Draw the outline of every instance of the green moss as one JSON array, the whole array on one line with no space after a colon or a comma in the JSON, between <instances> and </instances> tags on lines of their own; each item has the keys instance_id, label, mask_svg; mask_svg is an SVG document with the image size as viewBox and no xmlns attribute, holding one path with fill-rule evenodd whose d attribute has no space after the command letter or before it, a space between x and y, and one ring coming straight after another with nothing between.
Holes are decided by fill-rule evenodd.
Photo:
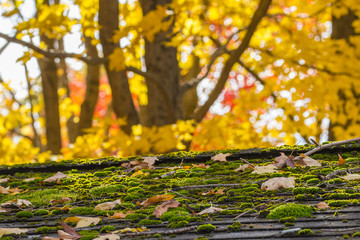
<instances>
[{"instance_id":1,"label":"green moss","mask_svg":"<svg viewBox=\"0 0 360 240\"><path fill-rule=\"evenodd\" d=\"M35 217L36 216L47 215L49 214L49 211L44 209L41 209L34 212Z\"/></svg>"},{"instance_id":2,"label":"green moss","mask_svg":"<svg viewBox=\"0 0 360 240\"><path fill-rule=\"evenodd\" d=\"M292 192L294 196L295 195L301 194L308 193L312 194L320 192L322 190L318 187L298 187L294 188Z\"/></svg>"},{"instance_id":3,"label":"green moss","mask_svg":"<svg viewBox=\"0 0 360 240\"><path fill-rule=\"evenodd\" d=\"M322 196L325 199L347 199L351 198L349 193L327 193Z\"/></svg>"},{"instance_id":4,"label":"green moss","mask_svg":"<svg viewBox=\"0 0 360 240\"><path fill-rule=\"evenodd\" d=\"M184 220L180 221L172 222L168 225L166 226L169 228L178 228L187 226L189 222Z\"/></svg>"},{"instance_id":5,"label":"green moss","mask_svg":"<svg viewBox=\"0 0 360 240\"><path fill-rule=\"evenodd\" d=\"M127 193L144 193L145 192L143 188L139 187L131 187L133 188L129 188L127 191Z\"/></svg>"},{"instance_id":6,"label":"green moss","mask_svg":"<svg viewBox=\"0 0 360 240\"><path fill-rule=\"evenodd\" d=\"M310 229L301 229L303 230L299 230L298 233L300 235L308 235L313 234L313 231Z\"/></svg>"},{"instance_id":7,"label":"green moss","mask_svg":"<svg viewBox=\"0 0 360 240\"><path fill-rule=\"evenodd\" d=\"M289 227L287 226L293 226L296 224L293 222L285 222L284 225L285 226Z\"/></svg>"},{"instance_id":8,"label":"green moss","mask_svg":"<svg viewBox=\"0 0 360 240\"><path fill-rule=\"evenodd\" d=\"M190 215L187 211L182 208L174 208L169 210L162 215L160 219L163 221L165 221L174 222L174 221L187 219Z\"/></svg>"},{"instance_id":9,"label":"green moss","mask_svg":"<svg viewBox=\"0 0 360 240\"><path fill-rule=\"evenodd\" d=\"M124 201L129 201L138 200L144 198L144 195L140 194L129 194L131 195L127 195L124 199Z\"/></svg>"},{"instance_id":10,"label":"green moss","mask_svg":"<svg viewBox=\"0 0 360 240\"><path fill-rule=\"evenodd\" d=\"M106 233L104 232L108 233L117 229L113 226L111 225L105 225L107 226L103 226L100 230L100 233Z\"/></svg>"},{"instance_id":11,"label":"green moss","mask_svg":"<svg viewBox=\"0 0 360 240\"><path fill-rule=\"evenodd\" d=\"M113 185L106 185L94 187L89 191L89 195L90 194L95 197L99 197L108 195L109 194L118 192L124 190L124 186L120 184L117 184Z\"/></svg>"},{"instance_id":12,"label":"green moss","mask_svg":"<svg viewBox=\"0 0 360 240\"><path fill-rule=\"evenodd\" d=\"M20 211L16 213L16 218L30 218L34 217L34 214L30 211Z\"/></svg>"},{"instance_id":13,"label":"green moss","mask_svg":"<svg viewBox=\"0 0 360 240\"><path fill-rule=\"evenodd\" d=\"M82 240L90 240L95 238L98 237L99 233L95 230L84 230L77 232L81 235L83 236L79 239Z\"/></svg>"},{"instance_id":14,"label":"green moss","mask_svg":"<svg viewBox=\"0 0 360 240\"><path fill-rule=\"evenodd\" d=\"M76 207L72 209L69 212L69 214L82 215L90 215L92 214L94 209L89 207Z\"/></svg>"},{"instance_id":15,"label":"green moss","mask_svg":"<svg viewBox=\"0 0 360 240\"><path fill-rule=\"evenodd\" d=\"M228 229L231 231L238 232L240 231L242 225L241 222L235 222L231 225L228 225L227 228Z\"/></svg>"},{"instance_id":16,"label":"green moss","mask_svg":"<svg viewBox=\"0 0 360 240\"><path fill-rule=\"evenodd\" d=\"M199 233L208 233L214 231L216 228L217 227L211 224L205 224L203 225L198 226L197 231Z\"/></svg>"},{"instance_id":17,"label":"green moss","mask_svg":"<svg viewBox=\"0 0 360 240\"><path fill-rule=\"evenodd\" d=\"M104 177L108 176L113 172L107 171L98 171L94 173L94 176L97 177Z\"/></svg>"},{"instance_id":18,"label":"green moss","mask_svg":"<svg viewBox=\"0 0 360 240\"><path fill-rule=\"evenodd\" d=\"M0 240L14 240L14 237L10 236L2 236L1 238L0 236Z\"/></svg>"},{"instance_id":19,"label":"green moss","mask_svg":"<svg viewBox=\"0 0 360 240\"><path fill-rule=\"evenodd\" d=\"M2 202L4 202L15 198L28 200L33 204L37 206L45 206L50 204L49 202L53 200L59 200L62 198L67 197L73 199L77 198L79 194L57 189L43 189L45 190L40 190L32 192L28 192L10 196L3 197L1 201Z\"/></svg>"},{"instance_id":20,"label":"green moss","mask_svg":"<svg viewBox=\"0 0 360 240\"><path fill-rule=\"evenodd\" d=\"M359 200L326 200L326 203L331 207L340 207L349 205L354 204L358 204L359 202Z\"/></svg>"},{"instance_id":21,"label":"green moss","mask_svg":"<svg viewBox=\"0 0 360 240\"><path fill-rule=\"evenodd\" d=\"M126 215L125 219L131 220L129 221L131 222L138 222L142 219L145 219L147 216L144 214L135 213L131 214Z\"/></svg>"},{"instance_id":22,"label":"green moss","mask_svg":"<svg viewBox=\"0 0 360 240\"><path fill-rule=\"evenodd\" d=\"M212 179L210 180L206 180L202 183L207 184L219 184L220 182L221 181L216 179Z\"/></svg>"},{"instance_id":23,"label":"green moss","mask_svg":"<svg viewBox=\"0 0 360 240\"><path fill-rule=\"evenodd\" d=\"M60 229L57 227L51 227L43 226L45 227L40 227L35 230L35 233L39 233L44 234L51 232L54 232Z\"/></svg>"},{"instance_id":24,"label":"green moss","mask_svg":"<svg viewBox=\"0 0 360 240\"><path fill-rule=\"evenodd\" d=\"M352 234L352 237L355 238L360 238L360 232L354 232L356 233Z\"/></svg>"},{"instance_id":25,"label":"green moss","mask_svg":"<svg viewBox=\"0 0 360 240\"><path fill-rule=\"evenodd\" d=\"M163 222L160 220L153 220L147 219L144 219L140 220L138 224L141 225L145 226L150 225L155 225L160 224Z\"/></svg>"},{"instance_id":26,"label":"green moss","mask_svg":"<svg viewBox=\"0 0 360 240\"><path fill-rule=\"evenodd\" d=\"M317 178L312 178L314 179L309 179L307 182L308 185L314 185L319 183L321 181Z\"/></svg>"},{"instance_id":27,"label":"green moss","mask_svg":"<svg viewBox=\"0 0 360 240\"><path fill-rule=\"evenodd\" d=\"M295 222L296 220L296 218L292 216L293 217L286 217L279 219L279 223L291 222Z\"/></svg>"},{"instance_id":28,"label":"green moss","mask_svg":"<svg viewBox=\"0 0 360 240\"><path fill-rule=\"evenodd\" d=\"M306 205L291 203L287 203L289 204L284 204L277 207L271 210L269 214L268 214L266 218L269 219L280 219L286 217L309 217L311 216L313 211L313 207Z\"/></svg>"},{"instance_id":29,"label":"green moss","mask_svg":"<svg viewBox=\"0 0 360 240\"><path fill-rule=\"evenodd\" d=\"M344 234L343 237L343 239L347 239L351 237L347 234Z\"/></svg>"},{"instance_id":30,"label":"green moss","mask_svg":"<svg viewBox=\"0 0 360 240\"><path fill-rule=\"evenodd\" d=\"M327 182L330 184L338 184L343 182L343 180L339 178L333 178L335 179L331 179Z\"/></svg>"}]
</instances>

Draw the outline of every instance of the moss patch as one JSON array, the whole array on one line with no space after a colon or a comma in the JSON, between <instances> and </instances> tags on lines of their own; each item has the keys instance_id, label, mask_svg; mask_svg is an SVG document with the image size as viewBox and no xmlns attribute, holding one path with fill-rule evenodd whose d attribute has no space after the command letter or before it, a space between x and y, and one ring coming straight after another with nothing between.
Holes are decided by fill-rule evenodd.
<instances>
[{"instance_id":1,"label":"moss patch","mask_svg":"<svg viewBox=\"0 0 360 240\"><path fill-rule=\"evenodd\" d=\"M287 217L296 217L294 218L303 217L310 217L314 211L313 207L306 205L291 203L287 203L289 204L284 204L277 207L271 210L269 214L268 214L266 218L269 219L279 219Z\"/></svg>"}]
</instances>

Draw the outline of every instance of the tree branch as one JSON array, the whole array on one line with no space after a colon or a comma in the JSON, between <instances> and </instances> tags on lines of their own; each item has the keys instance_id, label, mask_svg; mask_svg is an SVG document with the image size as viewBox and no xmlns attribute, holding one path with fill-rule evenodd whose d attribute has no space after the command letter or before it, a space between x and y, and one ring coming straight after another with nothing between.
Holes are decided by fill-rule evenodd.
<instances>
[{"instance_id":1,"label":"tree branch","mask_svg":"<svg viewBox=\"0 0 360 240\"><path fill-rule=\"evenodd\" d=\"M200 122L203 119L210 107L215 101L218 97L224 87L227 80L230 72L234 64L238 61L240 57L248 47L251 39L258 25L262 19L265 15L272 1L270 0L261 0L258 7L253 16L247 31L243 40L240 45L230 56L221 72L220 76L213 90L210 94L208 99L205 104L198 108L195 112L195 116L194 118L196 122Z\"/></svg>"},{"instance_id":2,"label":"tree branch","mask_svg":"<svg viewBox=\"0 0 360 240\"><path fill-rule=\"evenodd\" d=\"M105 61L101 58L91 58L87 56L83 56L78 54L72 53L68 53L61 51L57 51L53 49L45 50L38 47L32 44L16 38L17 37L12 37L5 35L7 34L0 33L0 37L7 40L9 42L18 44L29 48L49 58L75 58L89 64L99 64L104 62Z\"/></svg>"}]
</instances>

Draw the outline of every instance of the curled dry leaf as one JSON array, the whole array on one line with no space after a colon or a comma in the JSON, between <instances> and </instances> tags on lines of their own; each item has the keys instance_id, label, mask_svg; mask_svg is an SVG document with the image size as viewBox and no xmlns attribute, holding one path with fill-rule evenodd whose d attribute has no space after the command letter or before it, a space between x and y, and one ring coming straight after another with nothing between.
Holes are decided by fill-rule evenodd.
<instances>
[{"instance_id":1,"label":"curled dry leaf","mask_svg":"<svg viewBox=\"0 0 360 240\"><path fill-rule=\"evenodd\" d=\"M181 205L182 204L173 199L166 201L162 203L162 204L158 206L154 209L153 214L158 218L160 218L164 212L165 213L168 209L173 208L175 208Z\"/></svg>"},{"instance_id":2,"label":"curled dry leaf","mask_svg":"<svg viewBox=\"0 0 360 240\"><path fill-rule=\"evenodd\" d=\"M31 178L27 178L22 181L26 182L30 182L35 180L37 178L33 177Z\"/></svg>"},{"instance_id":3,"label":"curled dry leaf","mask_svg":"<svg viewBox=\"0 0 360 240\"><path fill-rule=\"evenodd\" d=\"M208 208L207 208L202 211L198 213L198 215L202 215L208 213L220 212L224 210L225 209L213 207L212 206Z\"/></svg>"},{"instance_id":4,"label":"curled dry leaf","mask_svg":"<svg viewBox=\"0 0 360 240\"><path fill-rule=\"evenodd\" d=\"M276 178L272 178L264 182L261 186L261 190L277 190L281 188L294 188L295 186L295 178L293 177L286 178L284 177L274 177Z\"/></svg>"},{"instance_id":5,"label":"curled dry leaf","mask_svg":"<svg viewBox=\"0 0 360 240\"><path fill-rule=\"evenodd\" d=\"M0 179L0 183L5 183L9 181L9 178L2 178L4 179Z\"/></svg>"},{"instance_id":6,"label":"curled dry leaf","mask_svg":"<svg viewBox=\"0 0 360 240\"><path fill-rule=\"evenodd\" d=\"M340 154L338 154L339 158L338 166L339 165L346 164L346 161L342 158Z\"/></svg>"},{"instance_id":7,"label":"curled dry leaf","mask_svg":"<svg viewBox=\"0 0 360 240\"><path fill-rule=\"evenodd\" d=\"M249 168L254 168L248 164L243 164L245 165L240 165L237 169L233 170L237 172L240 171L244 171Z\"/></svg>"},{"instance_id":8,"label":"curled dry leaf","mask_svg":"<svg viewBox=\"0 0 360 240\"><path fill-rule=\"evenodd\" d=\"M268 164L270 165L260 166L261 167L256 166L254 170L254 171L251 172L254 174L262 174L273 173L278 172L278 171L277 167L273 164Z\"/></svg>"},{"instance_id":9,"label":"curled dry leaf","mask_svg":"<svg viewBox=\"0 0 360 240\"><path fill-rule=\"evenodd\" d=\"M226 162L226 160L227 162L226 157L232 154L228 153L224 154L222 153L220 153L218 154L217 154L212 157L211 156L211 161L212 159L215 163L217 161L222 162Z\"/></svg>"},{"instance_id":10,"label":"curled dry leaf","mask_svg":"<svg viewBox=\"0 0 360 240\"><path fill-rule=\"evenodd\" d=\"M278 157L277 157L273 160L275 160L275 165L279 168L284 168L282 167L286 166L286 162L288 159L288 158L283 152L279 153L282 155Z\"/></svg>"},{"instance_id":11,"label":"curled dry leaf","mask_svg":"<svg viewBox=\"0 0 360 240\"><path fill-rule=\"evenodd\" d=\"M60 239L67 240L73 240L81 238L81 234L80 237L70 234L62 230L58 230L58 235Z\"/></svg>"},{"instance_id":12,"label":"curled dry leaf","mask_svg":"<svg viewBox=\"0 0 360 240\"><path fill-rule=\"evenodd\" d=\"M343 179L349 181L355 180L359 180L360 179L360 175L358 174L347 174L347 175L340 177Z\"/></svg>"},{"instance_id":13,"label":"curled dry leaf","mask_svg":"<svg viewBox=\"0 0 360 240\"><path fill-rule=\"evenodd\" d=\"M105 211L113 209L116 205L121 205L121 199L119 199L112 202L109 202L101 203L95 206L94 210L97 211Z\"/></svg>"},{"instance_id":14,"label":"curled dry leaf","mask_svg":"<svg viewBox=\"0 0 360 240\"><path fill-rule=\"evenodd\" d=\"M315 206L319 209L325 209L329 208L329 205L327 203L323 202L320 202Z\"/></svg>"},{"instance_id":15,"label":"curled dry leaf","mask_svg":"<svg viewBox=\"0 0 360 240\"><path fill-rule=\"evenodd\" d=\"M22 189L16 188L10 188L10 186L9 186L6 188L5 188L1 186L0 187L0 193L3 194L7 194L14 195L19 193L22 192Z\"/></svg>"},{"instance_id":16,"label":"curled dry leaf","mask_svg":"<svg viewBox=\"0 0 360 240\"><path fill-rule=\"evenodd\" d=\"M41 239L42 240L60 240L60 238L50 237L46 236Z\"/></svg>"},{"instance_id":17,"label":"curled dry leaf","mask_svg":"<svg viewBox=\"0 0 360 240\"><path fill-rule=\"evenodd\" d=\"M1 204L0 206L4 208L10 208L14 207L23 208L28 207L33 205L30 201L22 199L15 199L8 201Z\"/></svg>"},{"instance_id":18,"label":"curled dry leaf","mask_svg":"<svg viewBox=\"0 0 360 240\"><path fill-rule=\"evenodd\" d=\"M62 237L62 235L66 233L67 234L73 237L74 238L69 238L72 239L76 239L81 238L81 235L71 227L66 224L65 222L61 222L61 224L63 228L64 231L60 230L58 230L58 233L59 237L62 239L67 239L67 237ZM60 231L62 232L59 233L59 232Z\"/></svg>"},{"instance_id":19,"label":"curled dry leaf","mask_svg":"<svg viewBox=\"0 0 360 240\"><path fill-rule=\"evenodd\" d=\"M149 198L142 202L141 205L143 205L143 208L146 208L147 207L155 204L161 202L173 199L174 195L171 195L168 194L164 195L157 195Z\"/></svg>"},{"instance_id":20,"label":"curled dry leaf","mask_svg":"<svg viewBox=\"0 0 360 240\"><path fill-rule=\"evenodd\" d=\"M60 183L60 180L63 178L69 178L69 176L61 172L57 172L55 175L44 180L44 182L55 182Z\"/></svg>"},{"instance_id":21,"label":"curled dry leaf","mask_svg":"<svg viewBox=\"0 0 360 240\"><path fill-rule=\"evenodd\" d=\"M25 233L29 230L28 229L12 228L0 228L0 237L4 236L2 235L11 234L20 234Z\"/></svg>"},{"instance_id":22,"label":"curled dry leaf","mask_svg":"<svg viewBox=\"0 0 360 240\"><path fill-rule=\"evenodd\" d=\"M93 224L93 225L97 225L101 220L101 218L97 217L79 217L78 215L79 220L76 226L76 228L80 228L87 227Z\"/></svg>"}]
</instances>

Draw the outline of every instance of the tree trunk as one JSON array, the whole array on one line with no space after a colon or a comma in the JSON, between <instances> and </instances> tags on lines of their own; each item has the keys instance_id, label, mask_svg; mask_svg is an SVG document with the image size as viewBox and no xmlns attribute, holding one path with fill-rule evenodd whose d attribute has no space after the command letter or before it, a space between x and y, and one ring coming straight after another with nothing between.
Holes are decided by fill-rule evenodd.
<instances>
[{"instance_id":1,"label":"tree trunk","mask_svg":"<svg viewBox=\"0 0 360 240\"><path fill-rule=\"evenodd\" d=\"M99 24L101 25L100 32L100 39L102 46L104 57L106 59L105 66L109 82L112 92L112 103L113 109L115 113L118 118L127 117L127 125L121 128L127 133L131 133L131 126L139 123L138 115L135 109L131 94L129 87L128 79L125 71L118 72L109 70L108 58L111 53L118 47L120 47L119 43L113 43L111 39L115 31L119 29L119 4L117 0L99 0Z\"/></svg>"},{"instance_id":2,"label":"tree trunk","mask_svg":"<svg viewBox=\"0 0 360 240\"><path fill-rule=\"evenodd\" d=\"M91 65L93 64L87 64L86 88L85 98L81 106L80 119L79 121L78 132L79 135L84 135L85 132L83 130L92 126L92 120L98 98L99 88L99 65L97 64ZM85 44L87 51L87 55L93 58L98 57L98 53L96 47L91 42L91 37L85 37Z\"/></svg>"},{"instance_id":3,"label":"tree trunk","mask_svg":"<svg viewBox=\"0 0 360 240\"><path fill-rule=\"evenodd\" d=\"M45 125L47 144L47 149L51 151L54 154L60 154L61 144L61 138L59 116L59 109L57 77L57 68L54 59L45 58L43 59L38 59L39 66L41 71L42 84L45 109L45 117L46 127ZM48 48L53 49L54 44L53 41L45 36L40 36L40 40L46 44Z\"/></svg>"},{"instance_id":4,"label":"tree trunk","mask_svg":"<svg viewBox=\"0 0 360 240\"><path fill-rule=\"evenodd\" d=\"M181 117L178 106L177 99L179 92L179 69L177 57L177 51L176 47L165 46L165 43L169 41L167 37L171 30L171 26L167 32L160 32L156 34L153 42L145 41L145 63L147 72L156 77L156 81L162 86L164 91L167 94L164 95L159 87L147 78L145 80L148 90L147 121L144 125L149 126L160 126L173 123ZM157 5L164 5L172 1L170 0L140 0L140 2L144 15L153 10L155 10Z\"/></svg>"}]
</instances>

